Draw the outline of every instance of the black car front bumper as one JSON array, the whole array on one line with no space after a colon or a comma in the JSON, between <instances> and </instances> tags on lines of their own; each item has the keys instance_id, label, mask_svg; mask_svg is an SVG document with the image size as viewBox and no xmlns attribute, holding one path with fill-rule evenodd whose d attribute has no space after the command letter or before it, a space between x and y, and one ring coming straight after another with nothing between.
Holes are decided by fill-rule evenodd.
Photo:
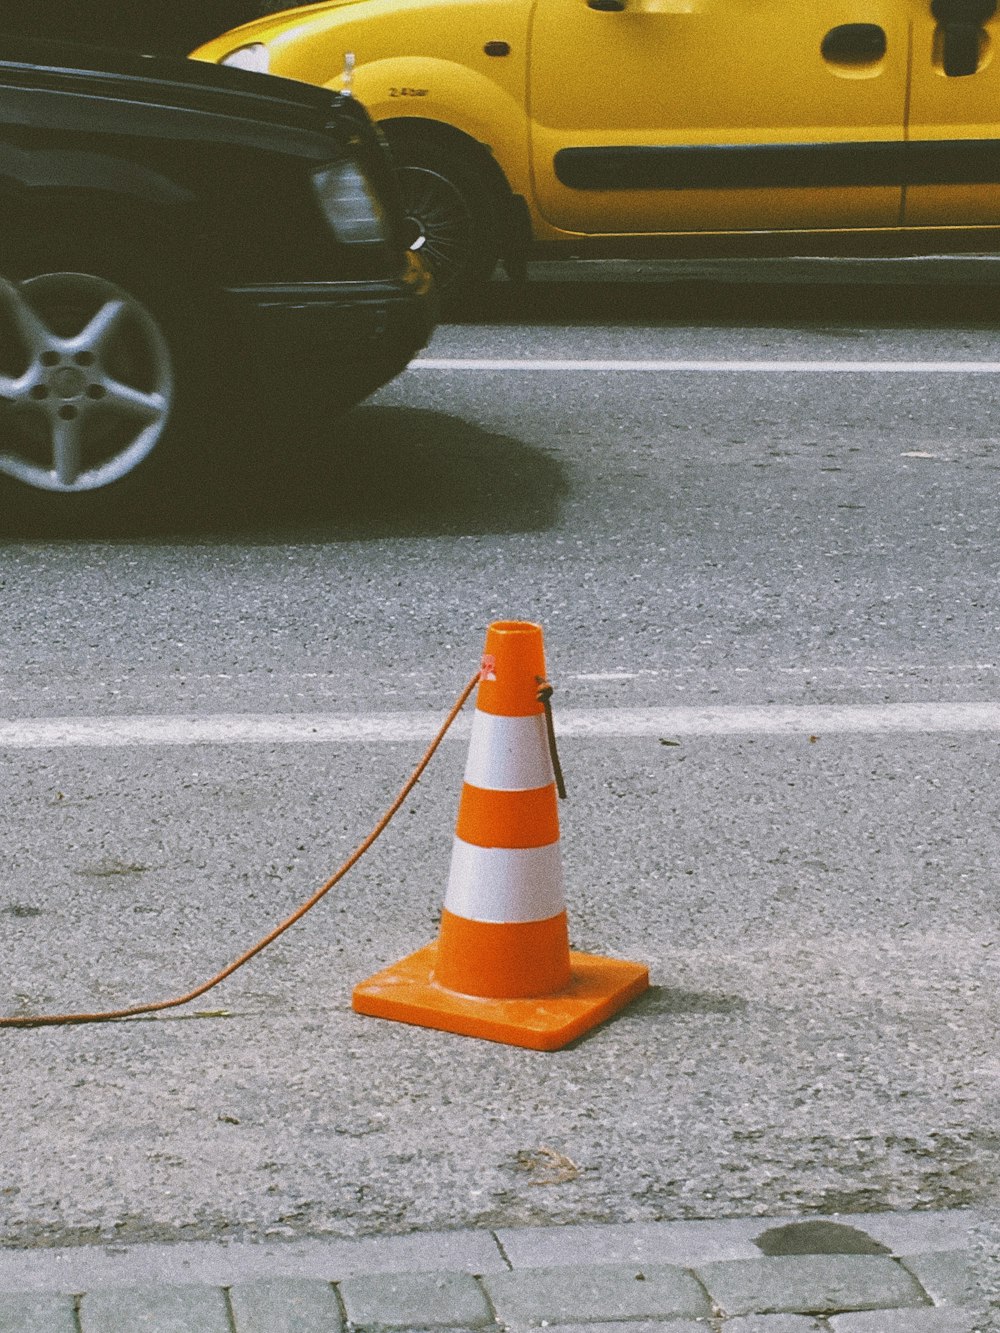
<instances>
[{"instance_id":1,"label":"black car front bumper","mask_svg":"<svg viewBox=\"0 0 1000 1333\"><path fill-rule=\"evenodd\" d=\"M235 334L243 342L263 404L300 415L342 410L361 400L398 374L429 340L437 319L437 303L432 281L416 259L399 279L329 281L235 287L225 290L226 304L235 321Z\"/></svg>"}]
</instances>

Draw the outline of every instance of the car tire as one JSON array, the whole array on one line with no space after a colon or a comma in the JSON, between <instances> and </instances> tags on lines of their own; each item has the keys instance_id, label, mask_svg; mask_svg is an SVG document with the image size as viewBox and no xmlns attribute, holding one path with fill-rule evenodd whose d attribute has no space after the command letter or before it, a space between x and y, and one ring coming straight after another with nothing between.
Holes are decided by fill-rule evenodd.
<instances>
[{"instance_id":1,"label":"car tire","mask_svg":"<svg viewBox=\"0 0 1000 1333\"><path fill-rule=\"evenodd\" d=\"M185 311L184 288L176 274L159 270L154 279L101 257L44 248L11 264L0 278L0 484L5 494L4 519L66 534L107 527L136 527L171 511L200 485L195 426L207 368L194 351L197 324Z\"/></svg>"},{"instance_id":2,"label":"car tire","mask_svg":"<svg viewBox=\"0 0 1000 1333\"><path fill-rule=\"evenodd\" d=\"M409 244L423 256L434 277L443 313L454 315L471 299L482 294L496 267L501 247L497 193L483 169L467 154L448 145L415 135L395 136L388 135L398 171L402 205L412 237Z\"/></svg>"}]
</instances>

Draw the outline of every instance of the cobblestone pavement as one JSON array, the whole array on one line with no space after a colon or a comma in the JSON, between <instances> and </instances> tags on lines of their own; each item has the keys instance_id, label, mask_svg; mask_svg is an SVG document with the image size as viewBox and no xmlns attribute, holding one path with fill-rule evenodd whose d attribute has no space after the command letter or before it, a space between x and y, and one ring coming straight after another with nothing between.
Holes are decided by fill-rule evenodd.
<instances>
[{"instance_id":1,"label":"cobblestone pavement","mask_svg":"<svg viewBox=\"0 0 1000 1333\"><path fill-rule=\"evenodd\" d=\"M496 1330L519 1333L542 1327L560 1333L817 1333L989 1333L1000 1328L1000 1295L973 1256L990 1248L975 1243L985 1220L960 1209L947 1212L887 1213L802 1219L772 1218L416 1233L382 1238L221 1244L195 1243L0 1251L0 1333L352 1333Z\"/></svg>"}]
</instances>

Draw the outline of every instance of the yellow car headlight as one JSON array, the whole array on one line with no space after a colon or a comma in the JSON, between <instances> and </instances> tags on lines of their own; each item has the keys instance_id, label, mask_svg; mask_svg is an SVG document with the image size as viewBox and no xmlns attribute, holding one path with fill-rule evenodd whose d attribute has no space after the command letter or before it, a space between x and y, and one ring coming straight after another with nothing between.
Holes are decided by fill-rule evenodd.
<instances>
[{"instance_id":1,"label":"yellow car headlight","mask_svg":"<svg viewBox=\"0 0 1000 1333\"><path fill-rule=\"evenodd\" d=\"M235 49L222 58L218 63L222 65L239 68L265 74L270 72L270 57L268 47L262 43L253 43Z\"/></svg>"}]
</instances>

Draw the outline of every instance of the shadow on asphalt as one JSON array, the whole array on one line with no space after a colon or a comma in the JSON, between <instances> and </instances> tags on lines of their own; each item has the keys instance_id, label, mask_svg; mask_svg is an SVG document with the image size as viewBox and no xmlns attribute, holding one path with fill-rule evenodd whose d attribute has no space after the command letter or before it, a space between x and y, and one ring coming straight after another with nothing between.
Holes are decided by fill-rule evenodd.
<instances>
[{"instance_id":1,"label":"shadow on asphalt","mask_svg":"<svg viewBox=\"0 0 1000 1333\"><path fill-rule=\"evenodd\" d=\"M362 540L386 537L464 535L542 530L554 525L567 486L563 469L554 458L509 436L491 433L457 417L434 411L362 404L320 431L304 432L284 423L262 429L261 437L240 450L239 465L193 494L178 493L153 510L124 516L116 525L77 531L72 540L170 541L238 540L244 543ZM51 540L59 535L38 524L4 524L3 538Z\"/></svg>"},{"instance_id":2,"label":"shadow on asphalt","mask_svg":"<svg viewBox=\"0 0 1000 1333\"><path fill-rule=\"evenodd\" d=\"M494 283L485 302L473 308L456 324L672 327L676 326L753 327L769 326L842 329L929 327L1000 327L1000 285L939 283L785 283L774 281L735 284L704 280L612 281L548 281L534 278L523 285L506 282Z\"/></svg>"},{"instance_id":3,"label":"shadow on asphalt","mask_svg":"<svg viewBox=\"0 0 1000 1333\"><path fill-rule=\"evenodd\" d=\"M609 1026L621 1022L664 1018L677 1019L719 1015L741 1017L749 1010L749 1002L741 996L715 992L697 992L651 984L646 990L620 1010L570 1043L565 1049L575 1049L584 1045Z\"/></svg>"},{"instance_id":4,"label":"shadow on asphalt","mask_svg":"<svg viewBox=\"0 0 1000 1333\"><path fill-rule=\"evenodd\" d=\"M555 458L510 436L486 431L469 421L437 411L365 404L353 410L315 442L281 449L265 495L255 495L247 536L272 537L367 539L385 536L465 535L543 530L555 524L562 496L568 489L563 467Z\"/></svg>"},{"instance_id":5,"label":"shadow on asphalt","mask_svg":"<svg viewBox=\"0 0 1000 1333\"><path fill-rule=\"evenodd\" d=\"M181 488L156 511L126 516L114 529L76 532L75 538L168 541L236 540L253 542L366 540L383 537L461 535L543 530L555 524L567 483L558 460L511 437L490 433L467 421L440 412L365 404L318 431L282 423L269 431L276 444L251 439L230 469L196 495ZM528 283L494 282L483 305L471 307L461 323L502 327L516 325L671 327L803 327L855 337L868 328L990 328L1000 324L1000 265L984 269L977 280L924 282L908 272L898 281L721 281L717 278L645 275L640 264L610 278L592 270L536 265ZM51 539L59 534L6 520L0 539Z\"/></svg>"}]
</instances>

